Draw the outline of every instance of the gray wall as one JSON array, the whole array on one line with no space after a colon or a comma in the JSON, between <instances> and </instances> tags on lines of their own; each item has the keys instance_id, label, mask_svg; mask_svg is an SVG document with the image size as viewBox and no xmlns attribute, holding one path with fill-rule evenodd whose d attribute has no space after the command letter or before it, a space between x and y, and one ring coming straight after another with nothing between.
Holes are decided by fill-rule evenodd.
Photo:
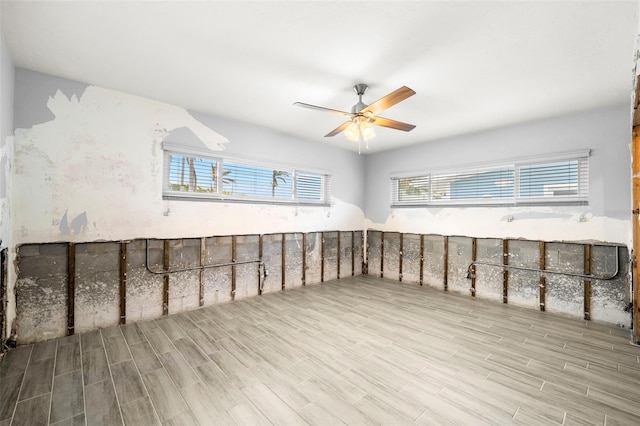
<instances>
[{"instance_id":1,"label":"gray wall","mask_svg":"<svg viewBox=\"0 0 640 426\"><path fill-rule=\"evenodd\" d=\"M372 222L384 222L391 213L389 205L389 175L396 172L412 171L446 167L458 167L472 164L498 162L504 160L576 150L591 149L589 209L593 215L616 219L629 220L630 198L630 120L629 105L620 105L593 111L565 116L441 140L367 156L365 168L365 213Z\"/></svg>"},{"instance_id":2,"label":"gray wall","mask_svg":"<svg viewBox=\"0 0 640 426\"><path fill-rule=\"evenodd\" d=\"M225 152L231 155L267 161L291 163L295 165L319 168L331 171L333 177L332 192L334 196L348 203L364 208L364 194L362 190L364 182L364 156L328 145L320 145L250 124L227 119L213 117L191 112L194 117L226 137L233 143L227 145Z\"/></svg>"}]
</instances>

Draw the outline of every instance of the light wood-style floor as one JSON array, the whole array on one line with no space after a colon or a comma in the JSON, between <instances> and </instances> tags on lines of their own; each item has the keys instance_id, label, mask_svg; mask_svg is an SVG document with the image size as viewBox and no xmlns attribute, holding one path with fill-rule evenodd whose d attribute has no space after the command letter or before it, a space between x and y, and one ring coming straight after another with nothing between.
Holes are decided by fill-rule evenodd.
<instances>
[{"instance_id":1,"label":"light wood-style floor","mask_svg":"<svg viewBox=\"0 0 640 426\"><path fill-rule=\"evenodd\" d=\"M0 425L107 425L274 424L278 425L441 424L595 424L599 425L640 424L640 348L630 344L628 331L589 322L581 321L366 276L362 276L252 298L162 318L39 343L11 351L0 366Z\"/></svg>"}]
</instances>

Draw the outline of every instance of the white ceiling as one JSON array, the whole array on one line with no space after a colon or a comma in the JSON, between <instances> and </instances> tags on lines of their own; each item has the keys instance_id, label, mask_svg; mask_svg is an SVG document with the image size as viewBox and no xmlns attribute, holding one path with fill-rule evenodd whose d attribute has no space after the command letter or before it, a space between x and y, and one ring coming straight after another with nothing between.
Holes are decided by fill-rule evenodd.
<instances>
[{"instance_id":1,"label":"white ceiling","mask_svg":"<svg viewBox=\"0 0 640 426\"><path fill-rule=\"evenodd\" d=\"M361 82L370 85L363 102L369 103L406 84L418 94L384 112L382 116L418 125L409 133L377 127L370 152L604 106L631 102L638 1L499 2L427 1L326 1L310 2L278 1L185 1L161 2L101 1L39 2L2 0L0 9L2 30L16 66L151 98L205 113L265 126L293 136L357 150L357 146L342 135L327 139L322 136L345 121L339 116L292 106L295 100L347 111L358 100L351 86Z\"/></svg>"}]
</instances>

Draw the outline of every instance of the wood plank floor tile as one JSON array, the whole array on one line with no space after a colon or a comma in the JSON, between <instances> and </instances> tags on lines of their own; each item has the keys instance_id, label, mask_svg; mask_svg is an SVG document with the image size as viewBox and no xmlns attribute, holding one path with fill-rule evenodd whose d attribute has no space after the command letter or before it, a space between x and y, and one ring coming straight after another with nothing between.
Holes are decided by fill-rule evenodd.
<instances>
[{"instance_id":1,"label":"wood plank floor tile","mask_svg":"<svg viewBox=\"0 0 640 426\"><path fill-rule=\"evenodd\" d=\"M182 412L187 410L188 408L178 390L165 370L159 369L143 375L143 380L158 415L161 422L167 421Z\"/></svg>"},{"instance_id":2,"label":"wood plank floor tile","mask_svg":"<svg viewBox=\"0 0 640 426\"><path fill-rule=\"evenodd\" d=\"M232 383L239 388L255 383L258 379L244 366L225 350L221 350L210 355L209 356L218 367L228 376Z\"/></svg>"},{"instance_id":3,"label":"wood plank floor tile","mask_svg":"<svg viewBox=\"0 0 640 426\"><path fill-rule=\"evenodd\" d=\"M57 344L57 340L53 339L52 340L48 340L34 344L33 350L31 356L31 361L37 361L45 359L54 357L56 353Z\"/></svg>"},{"instance_id":4,"label":"wood plank floor tile","mask_svg":"<svg viewBox=\"0 0 640 426\"><path fill-rule=\"evenodd\" d=\"M311 426L340 425L344 425L346 424L332 414L316 404L312 402L296 412Z\"/></svg>"},{"instance_id":5,"label":"wood plank floor tile","mask_svg":"<svg viewBox=\"0 0 640 426\"><path fill-rule=\"evenodd\" d=\"M208 355L221 349L221 346L211 337L207 334L200 328L191 328L184 331L188 335L204 354Z\"/></svg>"},{"instance_id":6,"label":"wood plank floor tile","mask_svg":"<svg viewBox=\"0 0 640 426\"><path fill-rule=\"evenodd\" d=\"M203 364L210 361L209 357L197 346L191 338L187 336L187 337L175 340L174 343L177 349L182 355L189 365L193 367Z\"/></svg>"},{"instance_id":7,"label":"wood plank floor tile","mask_svg":"<svg viewBox=\"0 0 640 426\"><path fill-rule=\"evenodd\" d=\"M9 350L0 364L0 378L7 377L13 375L22 375L26 370L31 354L34 345L28 345Z\"/></svg>"},{"instance_id":8,"label":"wood plank floor tile","mask_svg":"<svg viewBox=\"0 0 640 426\"><path fill-rule=\"evenodd\" d=\"M76 371L62 375L56 376L54 380L51 405L50 422L54 423L68 418L72 418L76 416L84 413L84 399L82 375L81 370Z\"/></svg>"},{"instance_id":9,"label":"wood plank floor tile","mask_svg":"<svg viewBox=\"0 0 640 426\"><path fill-rule=\"evenodd\" d=\"M247 402L235 406L228 410L229 415L236 425L245 425L268 426L273 425L260 411L251 404Z\"/></svg>"},{"instance_id":10,"label":"wood plank floor tile","mask_svg":"<svg viewBox=\"0 0 640 426\"><path fill-rule=\"evenodd\" d=\"M196 383L200 380L194 369L186 362L180 353L175 351L165 353L158 355L166 371L179 388L181 388Z\"/></svg>"},{"instance_id":11,"label":"wood plank floor tile","mask_svg":"<svg viewBox=\"0 0 640 426\"><path fill-rule=\"evenodd\" d=\"M166 317L161 319L157 320L159 327L163 330L166 335L171 341L186 337L184 330L170 317Z\"/></svg>"},{"instance_id":12,"label":"wood plank floor tile","mask_svg":"<svg viewBox=\"0 0 640 426\"><path fill-rule=\"evenodd\" d=\"M198 426L200 425L190 410L185 411L181 412L169 419L163 422L163 426Z\"/></svg>"},{"instance_id":13,"label":"wood plank floor tile","mask_svg":"<svg viewBox=\"0 0 640 426\"><path fill-rule=\"evenodd\" d=\"M49 410L51 398L51 394L47 393L36 397L18 402L13 419L11 424L15 426L33 426L48 425Z\"/></svg>"},{"instance_id":14,"label":"wood plank floor tile","mask_svg":"<svg viewBox=\"0 0 640 426\"><path fill-rule=\"evenodd\" d=\"M201 378L202 382L215 397L211 402L214 407L219 411L226 411L239 404L247 402L246 398L217 365L213 362L196 367L197 374Z\"/></svg>"},{"instance_id":15,"label":"wood plank floor tile","mask_svg":"<svg viewBox=\"0 0 640 426\"><path fill-rule=\"evenodd\" d=\"M85 386L85 399L86 409L85 413L87 424L98 425L109 425L122 424L122 419L114 388L112 381L108 379Z\"/></svg>"},{"instance_id":16,"label":"wood plank floor tile","mask_svg":"<svg viewBox=\"0 0 640 426\"><path fill-rule=\"evenodd\" d=\"M17 402L23 378L23 374L18 375L13 375L2 378L0 388L0 421L11 419L15 406Z\"/></svg>"},{"instance_id":17,"label":"wood plank floor tile","mask_svg":"<svg viewBox=\"0 0 640 426\"><path fill-rule=\"evenodd\" d=\"M100 382L107 379L110 379L110 373L106 356L104 349L101 346L100 348L82 353L83 379L85 387L86 386L93 383Z\"/></svg>"},{"instance_id":18,"label":"wood plank floor tile","mask_svg":"<svg viewBox=\"0 0 640 426\"><path fill-rule=\"evenodd\" d=\"M62 420L59 422L55 423L51 423L51 426L86 426L86 421L85 414L83 413L74 417Z\"/></svg>"},{"instance_id":19,"label":"wood plank floor tile","mask_svg":"<svg viewBox=\"0 0 640 426\"><path fill-rule=\"evenodd\" d=\"M211 401L216 397L211 394L203 383L199 382L192 385L187 386L180 389L182 395L197 421L202 425L227 425L233 423L226 411L216 409L214 405Z\"/></svg>"},{"instance_id":20,"label":"wood plank floor tile","mask_svg":"<svg viewBox=\"0 0 640 426\"><path fill-rule=\"evenodd\" d=\"M103 348L103 342L102 335L99 329L94 331L89 332L81 334L81 342L82 352L85 352L97 349Z\"/></svg>"},{"instance_id":21,"label":"wood plank floor tile","mask_svg":"<svg viewBox=\"0 0 640 426\"><path fill-rule=\"evenodd\" d=\"M151 403L151 401L147 396L128 403L121 405L123 419L126 426L147 426L160 425L159 420Z\"/></svg>"},{"instance_id":22,"label":"wood plank floor tile","mask_svg":"<svg viewBox=\"0 0 640 426\"><path fill-rule=\"evenodd\" d=\"M24 379L21 391L19 396L19 400L29 399L43 394L51 392L52 381L53 377L54 358L48 358L30 362L25 373Z\"/></svg>"},{"instance_id":23,"label":"wood plank floor tile","mask_svg":"<svg viewBox=\"0 0 640 426\"><path fill-rule=\"evenodd\" d=\"M158 355L163 353L172 351L176 349L162 329L158 326L157 328L152 328L145 331L144 332L150 344Z\"/></svg>"},{"instance_id":24,"label":"wood plank floor tile","mask_svg":"<svg viewBox=\"0 0 640 426\"><path fill-rule=\"evenodd\" d=\"M138 368L142 374L161 368L162 368L162 365L150 344L147 341L129 346L134 360Z\"/></svg>"},{"instance_id":25,"label":"wood plank floor tile","mask_svg":"<svg viewBox=\"0 0 640 426\"><path fill-rule=\"evenodd\" d=\"M121 334L117 334L110 337L106 337L104 340L104 344L107 357L109 364L116 364L131 359L131 355L128 348L127 344L124 338Z\"/></svg>"},{"instance_id":26,"label":"wood plank floor tile","mask_svg":"<svg viewBox=\"0 0 640 426\"><path fill-rule=\"evenodd\" d=\"M77 341L67 344L59 344L57 348L55 367L55 376L65 374L73 371L80 370L81 366L80 345Z\"/></svg>"},{"instance_id":27,"label":"wood plank floor tile","mask_svg":"<svg viewBox=\"0 0 640 426\"><path fill-rule=\"evenodd\" d=\"M261 382L257 382L243 388L242 391L265 416L274 424L303 424L304 420L270 389Z\"/></svg>"},{"instance_id":28,"label":"wood plank floor tile","mask_svg":"<svg viewBox=\"0 0 640 426\"><path fill-rule=\"evenodd\" d=\"M136 345L134 344L145 342L146 338L143 332L137 323L133 323L120 326L120 329L125 338L128 345Z\"/></svg>"},{"instance_id":29,"label":"wood plank floor tile","mask_svg":"<svg viewBox=\"0 0 640 426\"><path fill-rule=\"evenodd\" d=\"M119 404L126 404L137 399L148 396L133 360L129 360L111 366L111 372L115 389Z\"/></svg>"}]
</instances>

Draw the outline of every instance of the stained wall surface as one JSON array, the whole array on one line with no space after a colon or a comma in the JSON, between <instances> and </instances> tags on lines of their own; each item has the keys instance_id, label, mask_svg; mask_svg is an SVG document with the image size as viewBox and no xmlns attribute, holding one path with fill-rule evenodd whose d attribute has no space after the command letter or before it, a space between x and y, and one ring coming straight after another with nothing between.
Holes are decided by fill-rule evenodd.
<instances>
[{"instance_id":1,"label":"stained wall surface","mask_svg":"<svg viewBox=\"0 0 640 426\"><path fill-rule=\"evenodd\" d=\"M400 281L397 273L398 269L414 271L408 275L403 274L401 282L414 283L468 296L493 300L497 303L504 303L617 325L623 327L631 327L631 317L628 306L631 299L628 264L628 251L625 246L599 243L568 243L521 240L481 239L472 237L389 233L370 229L367 233L368 274ZM422 272L415 276L415 270L420 271L420 258L416 259L415 249L421 239L423 247ZM403 251L399 250L398 241L403 241ZM586 258L591 266L585 270ZM385 251L381 256L381 246ZM387 265L391 271L387 275Z\"/></svg>"}]
</instances>

